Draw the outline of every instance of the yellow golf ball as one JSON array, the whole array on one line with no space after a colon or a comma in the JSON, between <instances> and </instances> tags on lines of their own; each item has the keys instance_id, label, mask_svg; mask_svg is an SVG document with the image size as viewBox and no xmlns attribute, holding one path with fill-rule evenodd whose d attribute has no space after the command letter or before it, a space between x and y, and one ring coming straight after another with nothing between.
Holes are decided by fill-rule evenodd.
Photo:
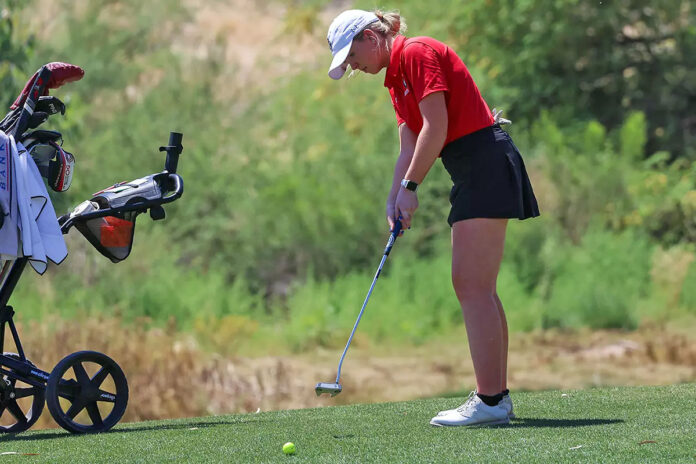
<instances>
[{"instance_id":1,"label":"yellow golf ball","mask_svg":"<svg viewBox=\"0 0 696 464\"><path fill-rule=\"evenodd\" d=\"M282 448L284 453L289 455L293 454L297 451L296 450L295 444L291 442L288 442L284 444Z\"/></svg>"}]
</instances>

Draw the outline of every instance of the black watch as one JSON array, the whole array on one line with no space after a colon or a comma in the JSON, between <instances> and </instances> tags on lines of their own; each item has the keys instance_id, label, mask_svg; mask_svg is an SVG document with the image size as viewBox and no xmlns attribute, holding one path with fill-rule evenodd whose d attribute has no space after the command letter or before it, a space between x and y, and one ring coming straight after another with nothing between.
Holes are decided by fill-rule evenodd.
<instances>
[{"instance_id":1,"label":"black watch","mask_svg":"<svg viewBox=\"0 0 696 464\"><path fill-rule=\"evenodd\" d=\"M418 185L417 183L406 179L402 179L401 184L401 186L408 190L415 192L417 191Z\"/></svg>"}]
</instances>

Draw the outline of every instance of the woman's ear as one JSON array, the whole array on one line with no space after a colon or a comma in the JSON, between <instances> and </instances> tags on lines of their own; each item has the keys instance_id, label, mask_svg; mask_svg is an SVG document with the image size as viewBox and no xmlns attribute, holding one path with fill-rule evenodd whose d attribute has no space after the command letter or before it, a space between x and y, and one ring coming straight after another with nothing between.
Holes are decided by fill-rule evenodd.
<instances>
[{"instance_id":1,"label":"woman's ear","mask_svg":"<svg viewBox=\"0 0 696 464\"><path fill-rule=\"evenodd\" d=\"M378 40L377 34L373 31L367 28L364 32L364 37L366 37L373 45L377 45L379 41Z\"/></svg>"}]
</instances>

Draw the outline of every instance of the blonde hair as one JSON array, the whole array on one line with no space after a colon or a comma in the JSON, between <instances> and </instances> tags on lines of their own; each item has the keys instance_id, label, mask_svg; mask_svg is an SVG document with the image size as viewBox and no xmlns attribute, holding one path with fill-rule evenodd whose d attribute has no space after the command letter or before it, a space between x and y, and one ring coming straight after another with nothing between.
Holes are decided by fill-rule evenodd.
<instances>
[{"instance_id":1,"label":"blonde hair","mask_svg":"<svg viewBox=\"0 0 696 464\"><path fill-rule=\"evenodd\" d=\"M376 33L377 33L386 38L388 35L395 36L399 34L405 34L407 27L404 19L399 14L398 10L383 12L379 10L374 10L373 12L379 20L371 24L364 29L369 29ZM355 37L359 40L363 39L363 33L362 31Z\"/></svg>"},{"instance_id":2,"label":"blonde hair","mask_svg":"<svg viewBox=\"0 0 696 464\"><path fill-rule=\"evenodd\" d=\"M368 29L374 32L385 39L389 36L395 36L401 34L405 34L407 27L404 19L402 18L397 10L385 12L378 10L374 10L373 12L380 21L373 22L355 36L355 39L363 41L364 37L364 31ZM350 78L360 71L354 68L347 77ZM380 46L384 44L384 40L383 39Z\"/></svg>"}]
</instances>

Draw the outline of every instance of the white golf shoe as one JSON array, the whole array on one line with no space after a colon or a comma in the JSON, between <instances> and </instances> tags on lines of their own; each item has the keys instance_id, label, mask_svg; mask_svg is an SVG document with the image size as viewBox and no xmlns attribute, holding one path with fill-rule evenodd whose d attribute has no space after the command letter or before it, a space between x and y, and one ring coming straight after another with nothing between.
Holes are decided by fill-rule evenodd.
<instances>
[{"instance_id":1,"label":"white golf shoe","mask_svg":"<svg viewBox=\"0 0 696 464\"><path fill-rule=\"evenodd\" d=\"M508 411L508 418L513 419L516 417L513 411L513 404L510 395L504 395L501 401L501 405ZM444 416L456 411L458 408L447 410L438 412L437 416ZM471 393L467 400L468 401L471 396ZM472 394L476 394L473 391Z\"/></svg>"},{"instance_id":2,"label":"white golf shoe","mask_svg":"<svg viewBox=\"0 0 696 464\"><path fill-rule=\"evenodd\" d=\"M511 398L508 393L508 395L503 396L503 397L500 404L506 409L508 413L508 417L511 419L515 419L515 415L513 411L513 404Z\"/></svg>"},{"instance_id":3,"label":"white golf shoe","mask_svg":"<svg viewBox=\"0 0 696 464\"><path fill-rule=\"evenodd\" d=\"M447 411L443 411L431 419L430 424L437 426L463 426L509 424L508 409L504 406L502 400L497 406L487 406L476 394L476 392L471 392L466 402L456 409Z\"/></svg>"}]
</instances>

